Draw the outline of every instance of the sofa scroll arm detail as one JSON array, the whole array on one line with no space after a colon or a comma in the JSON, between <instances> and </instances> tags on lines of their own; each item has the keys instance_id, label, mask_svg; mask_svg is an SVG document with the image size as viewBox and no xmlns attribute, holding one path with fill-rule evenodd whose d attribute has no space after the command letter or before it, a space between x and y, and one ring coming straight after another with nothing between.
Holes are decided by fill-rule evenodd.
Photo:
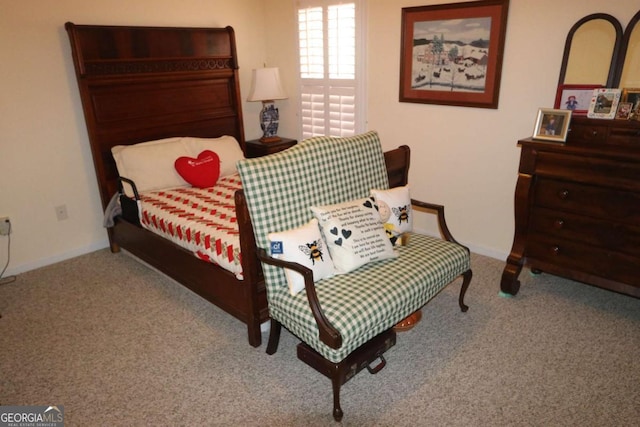
<instances>
[{"instance_id":1,"label":"sofa scroll arm detail","mask_svg":"<svg viewBox=\"0 0 640 427\"><path fill-rule=\"evenodd\" d=\"M306 295L313 315L319 330L319 337L321 341L333 349L339 349L342 345L342 338L338 330L333 327L324 314L316 293L312 270L298 263L286 261L274 258L268 255L265 249L258 248L258 257L262 262L279 267L291 269L301 274L304 278Z\"/></svg>"},{"instance_id":2,"label":"sofa scroll arm detail","mask_svg":"<svg viewBox=\"0 0 640 427\"><path fill-rule=\"evenodd\" d=\"M443 205L420 201L421 200L412 199L411 201L412 205L428 211L435 212L437 219L440 232L445 240L455 243L459 244L454 238L449 229L446 222L445 214Z\"/></svg>"}]
</instances>

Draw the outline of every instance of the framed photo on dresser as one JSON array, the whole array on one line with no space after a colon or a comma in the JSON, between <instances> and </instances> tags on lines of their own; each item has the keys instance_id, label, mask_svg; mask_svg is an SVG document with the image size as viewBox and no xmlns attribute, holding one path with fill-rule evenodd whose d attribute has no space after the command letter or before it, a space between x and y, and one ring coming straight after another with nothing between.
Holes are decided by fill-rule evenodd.
<instances>
[{"instance_id":1,"label":"framed photo on dresser","mask_svg":"<svg viewBox=\"0 0 640 427\"><path fill-rule=\"evenodd\" d=\"M587 115L589 118L608 119L614 119L616 114L619 101L620 102L622 90L621 89L601 88L599 89L594 89L590 103L589 109Z\"/></svg>"},{"instance_id":2,"label":"framed photo on dresser","mask_svg":"<svg viewBox=\"0 0 640 427\"><path fill-rule=\"evenodd\" d=\"M622 91L621 102L628 102L633 104L633 110L636 110L640 108L640 88L624 88Z\"/></svg>"},{"instance_id":3,"label":"framed photo on dresser","mask_svg":"<svg viewBox=\"0 0 640 427\"><path fill-rule=\"evenodd\" d=\"M563 143L565 142L567 137L572 111L570 110L539 108L533 135L533 139L538 140L549 141Z\"/></svg>"},{"instance_id":4,"label":"framed photo on dresser","mask_svg":"<svg viewBox=\"0 0 640 427\"><path fill-rule=\"evenodd\" d=\"M558 86L554 107L555 109L571 110L573 115L587 115L588 110L594 89L603 87L599 85L567 84L562 84Z\"/></svg>"}]
</instances>

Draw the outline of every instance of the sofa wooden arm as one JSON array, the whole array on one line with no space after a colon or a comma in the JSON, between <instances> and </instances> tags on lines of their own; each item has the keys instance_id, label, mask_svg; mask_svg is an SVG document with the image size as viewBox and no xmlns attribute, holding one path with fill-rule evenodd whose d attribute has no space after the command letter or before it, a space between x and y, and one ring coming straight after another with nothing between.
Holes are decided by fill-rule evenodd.
<instances>
[{"instance_id":1,"label":"sofa wooden arm","mask_svg":"<svg viewBox=\"0 0 640 427\"><path fill-rule=\"evenodd\" d=\"M446 221L443 205L420 201L421 200L412 199L411 201L412 205L426 210L435 213L437 218L439 230L444 239L451 242L459 244L454 238L448 228Z\"/></svg>"},{"instance_id":2,"label":"sofa wooden arm","mask_svg":"<svg viewBox=\"0 0 640 427\"><path fill-rule=\"evenodd\" d=\"M321 341L333 349L339 349L342 345L342 338L339 332L332 326L325 316L318 299L313 278L313 271L310 269L298 263L277 259L272 257L262 248L258 248L258 257L262 262L279 267L291 269L301 274L304 279L306 293L308 301L319 330L319 337Z\"/></svg>"}]
</instances>

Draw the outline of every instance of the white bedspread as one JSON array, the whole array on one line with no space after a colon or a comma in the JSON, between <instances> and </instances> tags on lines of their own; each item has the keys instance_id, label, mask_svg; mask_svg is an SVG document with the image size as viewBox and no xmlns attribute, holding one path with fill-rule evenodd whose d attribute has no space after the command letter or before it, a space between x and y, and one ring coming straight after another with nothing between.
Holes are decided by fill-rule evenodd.
<instances>
[{"instance_id":1,"label":"white bedspread","mask_svg":"<svg viewBox=\"0 0 640 427\"><path fill-rule=\"evenodd\" d=\"M234 199L234 192L242 187L238 173L220 178L214 187L201 189L188 187L157 191L151 191L141 194L141 223L143 227L172 241L190 251L203 260L217 264L236 275L237 279L242 279L242 273L239 238Z\"/></svg>"}]
</instances>

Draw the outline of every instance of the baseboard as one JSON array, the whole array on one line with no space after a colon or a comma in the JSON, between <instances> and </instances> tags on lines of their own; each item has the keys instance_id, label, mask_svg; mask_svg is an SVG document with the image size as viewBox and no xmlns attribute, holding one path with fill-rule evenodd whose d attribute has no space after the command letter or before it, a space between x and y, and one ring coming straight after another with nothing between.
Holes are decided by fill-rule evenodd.
<instances>
[{"instance_id":1,"label":"baseboard","mask_svg":"<svg viewBox=\"0 0 640 427\"><path fill-rule=\"evenodd\" d=\"M109 247L108 239L104 239L90 245L72 250L64 253L26 263L13 267L9 267L5 273L4 277L15 275L39 268L102 249ZM460 242L468 247L474 253L500 260L506 260L509 254L491 248ZM416 229L415 231L424 234L439 237L441 237L429 231Z\"/></svg>"},{"instance_id":2,"label":"baseboard","mask_svg":"<svg viewBox=\"0 0 640 427\"><path fill-rule=\"evenodd\" d=\"M474 253L492 258L503 261L506 260L509 254L502 251L497 250L493 248L489 248L472 244L466 242L460 241L458 242L468 247L471 252ZM440 238L441 236L430 231L417 228L413 230L418 233Z\"/></svg>"},{"instance_id":3,"label":"baseboard","mask_svg":"<svg viewBox=\"0 0 640 427\"><path fill-rule=\"evenodd\" d=\"M46 266L89 253L109 247L109 241L105 238L90 245L77 248L73 250L59 254L29 262L8 268L3 277L11 276L15 275Z\"/></svg>"}]
</instances>

